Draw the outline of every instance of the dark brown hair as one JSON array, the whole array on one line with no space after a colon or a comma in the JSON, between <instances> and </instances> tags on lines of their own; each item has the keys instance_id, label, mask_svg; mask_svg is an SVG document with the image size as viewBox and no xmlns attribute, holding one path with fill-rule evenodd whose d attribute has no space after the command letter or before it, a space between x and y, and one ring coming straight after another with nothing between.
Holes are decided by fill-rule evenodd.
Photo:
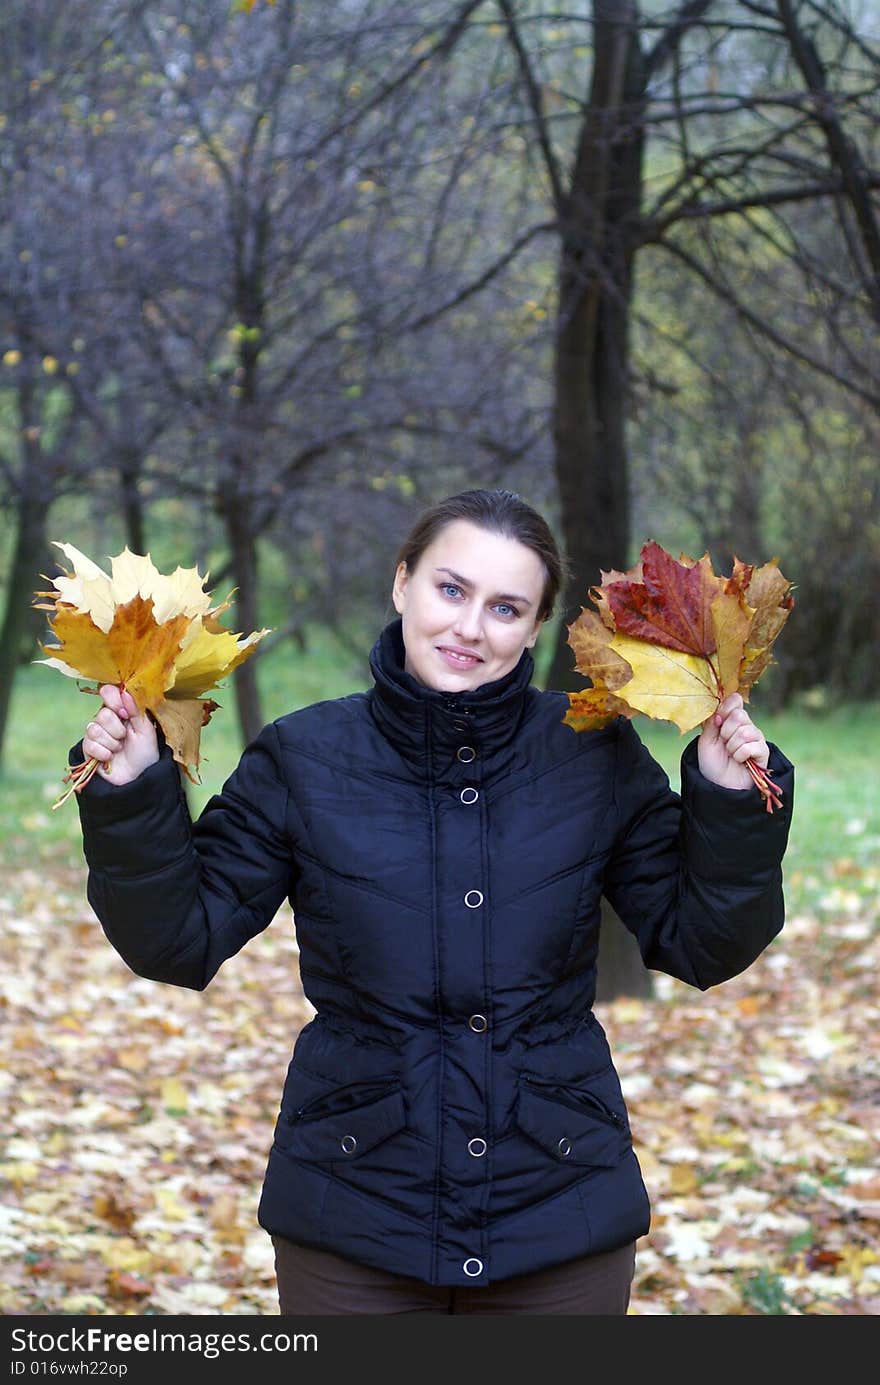
<instances>
[{"instance_id":1,"label":"dark brown hair","mask_svg":"<svg viewBox=\"0 0 880 1385\"><path fill-rule=\"evenodd\" d=\"M546 520L514 492L503 489L473 489L456 494L439 502L420 515L399 550L395 562L395 571L401 562L405 563L407 572L413 573L424 551L447 525L457 520L466 520L490 532L514 539L537 554L543 565L545 576L543 591L536 619L543 620L552 615L559 590L568 573L553 534Z\"/></svg>"}]
</instances>

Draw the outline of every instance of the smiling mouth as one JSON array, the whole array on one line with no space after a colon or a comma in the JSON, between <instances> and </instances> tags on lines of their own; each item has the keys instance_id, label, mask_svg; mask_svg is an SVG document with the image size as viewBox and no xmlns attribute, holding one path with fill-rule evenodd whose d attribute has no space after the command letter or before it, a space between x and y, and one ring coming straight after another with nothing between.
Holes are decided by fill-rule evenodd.
<instances>
[{"instance_id":1,"label":"smiling mouth","mask_svg":"<svg viewBox=\"0 0 880 1385\"><path fill-rule=\"evenodd\" d=\"M458 652L447 647L439 646L439 651L451 659L464 665L476 662L482 662L481 656L474 654L469 654L465 655Z\"/></svg>"}]
</instances>

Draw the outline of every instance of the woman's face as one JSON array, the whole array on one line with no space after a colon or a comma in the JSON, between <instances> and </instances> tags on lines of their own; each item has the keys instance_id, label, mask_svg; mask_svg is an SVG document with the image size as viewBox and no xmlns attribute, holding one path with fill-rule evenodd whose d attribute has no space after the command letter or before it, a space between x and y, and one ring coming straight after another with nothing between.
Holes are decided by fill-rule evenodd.
<instances>
[{"instance_id":1,"label":"woman's face","mask_svg":"<svg viewBox=\"0 0 880 1385\"><path fill-rule=\"evenodd\" d=\"M537 618L545 580L544 566L538 554L518 541L486 530L466 520L456 520L446 525L422 554L414 571L408 572L405 562L398 565L393 588L394 606L402 618L402 632L406 652L405 669L424 686L443 691L471 690L503 676L517 665L524 648L533 648L542 624Z\"/></svg>"}]
</instances>

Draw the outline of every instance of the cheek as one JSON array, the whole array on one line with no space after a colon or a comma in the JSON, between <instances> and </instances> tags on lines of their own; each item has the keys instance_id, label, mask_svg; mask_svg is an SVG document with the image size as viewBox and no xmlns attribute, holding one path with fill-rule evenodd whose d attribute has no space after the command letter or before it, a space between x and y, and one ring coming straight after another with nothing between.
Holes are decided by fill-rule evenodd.
<instances>
[{"instance_id":1,"label":"cheek","mask_svg":"<svg viewBox=\"0 0 880 1385\"><path fill-rule=\"evenodd\" d=\"M420 592L415 599L410 602L408 610L410 624L422 633L429 634L436 629L442 629L448 621L448 611L444 603L436 596L429 592L424 594Z\"/></svg>"},{"instance_id":2,"label":"cheek","mask_svg":"<svg viewBox=\"0 0 880 1385\"><path fill-rule=\"evenodd\" d=\"M505 628L495 636L493 642L500 657L517 659L525 646L525 642L528 636L521 628Z\"/></svg>"}]
</instances>

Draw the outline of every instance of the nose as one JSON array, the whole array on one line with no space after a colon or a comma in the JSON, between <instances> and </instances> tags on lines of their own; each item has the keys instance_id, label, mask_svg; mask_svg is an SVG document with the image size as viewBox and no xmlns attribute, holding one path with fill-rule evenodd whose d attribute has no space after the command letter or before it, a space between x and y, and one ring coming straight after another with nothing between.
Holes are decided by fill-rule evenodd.
<instances>
[{"instance_id":1,"label":"nose","mask_svg":"<svg viewBox=\"0 0 880 1385\"><path fill-rule=\"evenodd\" d=\"M482 637L482 612L478 603L469 601L461 605L457 612L453 627L455 635L465 643L474 644L479 642Z\"/></svg>"}]
</instances>

